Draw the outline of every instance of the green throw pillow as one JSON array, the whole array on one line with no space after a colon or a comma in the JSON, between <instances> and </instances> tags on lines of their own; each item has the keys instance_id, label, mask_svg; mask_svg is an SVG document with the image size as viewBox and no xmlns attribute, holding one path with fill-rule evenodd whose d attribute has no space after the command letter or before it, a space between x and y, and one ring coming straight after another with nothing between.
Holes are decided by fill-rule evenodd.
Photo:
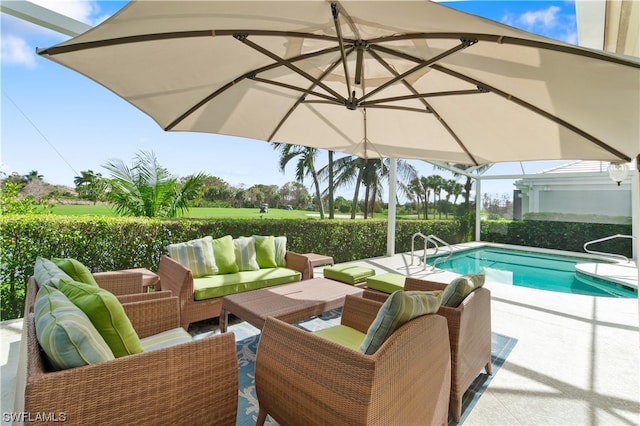
<instances>
[{"instance_id":1,"label":"green throw pillow","mask_svg":"<svg viewBox=\"0 0 640 426\"><path fill-rule=\"evenodd\" d=\"M115 359L113 353L103 338L92 324L88 317L62 293L50 285L42 285L38 291L35 302L34 313L36 333L37 339L46 355L52 368L57 371Z\"/></svg>"},{"instance_id":2,"label":"green throw pillow","mask_svg":"<svg viewBox=\"0 0 640 426\"><path fill-rule=\"evenodd\" d=\"M255 246L256 254L256 259L258 264L260 268L273 268L278 266L276 262L275 251L275 238L272 236L253 236Z\"/></svg>"},{"instance_id":3,"label":"green throw pillow","mask_svg":"<svg viewBox=\"0 0 640 426\"><path fill-rule=\"evenodd\" d=\"M87 284L99 286L90 270L84 265L80 262L75 259L71 258L51 258L52 262L54 263L74 280Z\"/></svg>"},{"instance_id":4,"label":"green throw pillow","mask_svg":"<svg viewBox=\"0 0 640 426\"><path fill-rule=\"evenodd\" d=\"M233 243L235 252L236 262L240 271L252 271L259 270L259 266L256 257L256 250L253 237L240 237L236 239L233 239Z\"/></svg>"},{"instance_id":5,"label":"green throw pillow","mask_svg":"<svg viewBox=\"0 0 640 426\"><path fill-rule=\"evenodd\" d=\"M474 290L483 286L485 279L485 274L468 274L463 276L456 278L447 285L443 291L442 304L443 306L456 307Z\"/></svg>"},{"instance_id":6,"label":"green throw pillow","mask_svg":"<svg viewBox=\"0 0 640 426\"><path fill-rule=\"evenodd\" d=\"M57 288L60 279L64 278L67 279L71 279L71 277L50 260L41 257L37 257L35 262L34 271L34 276L39 286L49 285Z\"/></svg>"},{"instance_id":7,"label":"green throw pillow","mask_svg":"<svg viewBox=\"0 0 640 426\"><path fill-rule=\"evenodd\" d=\"M116 358L124 356L143 352L140 340L121 304L113 294L106 290L71 280L60 279L59 288L66 296L88 316L92 323L108 344Z\"/></svg>"},{"instance_id":8,"label":"green throw pillow","mask_svg":"<svg viewBox=\"0 0 640 426\"><path fill-rule=\"evenodd\" d=\"M386 340L390 336L405 323L416 317L437 312L440 306L442 298L442 291L431 291L427 292L417 291L396 291L390 295L388 299L382 305L376 317L369 328L360 348L360 352L369 355L374 354Z\"/></svg>"},{"instance_id":9,"label":"green throw pillow","mask_svg":"<svg viewBox=\"0 0 640 426\"><path fill-rule=\"evenodd\" d=\"M170 257L176 260L182 265L190 270L194 278L201 277L218 273L218 268L215 260L211 236L207 236L203 238L196 239L181 243L171 244L166 247Z\"/></svg>"},{"instance_id":10,"label":"green throw pillow","mask_svg":"<svg viewBox=\"0 0 640 426\"><path fill-rule=\"evenodd\" d=\"M233 239L230 235L225 235L227 236L212 240L212 245L214 254L215 262L218 268L218 273L223 274L234 273L239 271L238 265L236 263L235 253Z\"/></svg>"},{"instance_id":11,"label":"green throw pillow","mask_svg":"<svg viewBox=\"0 0 640 426\"><path fill-rule=\"evenodd\" d=\"M274 238L275 250L275 259L277 267L287 267L286 260L286 252L287 236L279 236Z\"/></svg>"}]
</instances>

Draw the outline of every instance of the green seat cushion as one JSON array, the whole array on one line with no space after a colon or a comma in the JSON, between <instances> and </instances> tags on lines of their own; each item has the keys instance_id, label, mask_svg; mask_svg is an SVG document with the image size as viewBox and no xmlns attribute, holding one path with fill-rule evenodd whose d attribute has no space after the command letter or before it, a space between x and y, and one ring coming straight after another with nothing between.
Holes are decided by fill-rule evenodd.
<instances>
[{"instance_id":1,"label":"green seat cushion","mask_svg":"<svg viewBox=\"0 0 640 426\"><path fill-rule=\"evenodd\" d=\"M232 274L216 275L194 279L194 300L204 300L261 288L277 285L300 281L301 277L301 273L291 269L278 267L274 268L263 269L256 271L242 271Z\"/></svg>"},{"instance_id":2,"label":"green seat cushion","mask_svg":"<svg viewBox=\"0 0 640 426\"><path fill-rule=\"evenodd\" d=\"M52 368L57 371L115 359L111 350L103 338L93 325L87 315L70 301L63 293L51 286L43 285L38 291L35 302L34 311L36 333L37 339L46 355Z\"/></svg>"},{"instance_id":3,"label":"green seat cushion","mask_svg":"<svg viewBox=\"0 0 640 426\"><path fill-rule=\"evenodd\" d=\"M226 274L238 272L239 270L238 266L236 262L233 238L229 235L212 240L212 244L215 262L218 268L218 274Z\"/></svg>"},{"instance_id":4,"label":"green seat cushion","mask_svg":"<svg viewBox=\"0 0 640 426\"><path fill-rule=\"evenodd\" d=\"M139 338L121 304L113 294L106 290L72 280L60 279L59 289L77 306L88 316L94 326L108 344L116 358L132 354L139 353L143 351Z\"/></svg>"},{"instance_id":5,"label":"green seat cushion","mask_svg":"<svg viewBox=\"0 0 640 426\"><path fill-rule=\"evenodd\" d=\"M39 286L49 285L57 288L60 279L71 279L71 277L50 260L42 257L37 257L34 266L34 276Z\"/></svg>"},{"instance_id":6,"label":"green seat cushion","mask_svg":"<svg viewBox=\"0 0 640 426\"><path fill-rule=\"evenodd\" d=\"M404 275L393 273L385 273L367 278L366 282L368 288L391 294L396 291L403 290L405 282L406 276Z\"/></svg>"},{"instance_id":7,"label":"green seat cushion","mask_svg":"<svg viewBox=\"0 0 640 426\"><path fill-rule=\"evenodd\" d=\"M202 238L180 243L171 244L166 247L169 256L191 271L193 277L199 277L218 273L218 268L215 261L212 243L213 238L210 235Z\"/></svg>"},{"instance_id":8,"label":"green seat cushion","mask_svg":"<svg viewBox=\"0 0 640 426\"><path fill-rule=\"evenodd\" d=\"M254 271L260 269L260 268L257 262L255 243L253 238L249 237L241 237L232 240L235 252L235 256L236 262L240 271Z\"/></svg>"},{"instance_id":9,"label":"green seat cushion","mask_svg":"<svg viewBox=\"0 0 640 426\"><path fill-rule=\"evenodd\" d=\"M334 266L324 268L323 273L325 278L329 278L349 284L354 285L366 281L367 278L375 275L375 270L369 268L352 265L336 265Z\"/></svg>"},{"instance_id":10,"label":"green seat cushion","mask_svg":"<svg viewBox=\"0 0 640 426\"><path fill-rule=\"evenodd\" d=\"M260 268L273 268L278 266L276 262L275 237L271 236L260 236L254 235L253 237L255 246L257 263Z\"/></svg>"},{"instance_id":11,"label":"green seat cushion","mask_svg":"<svg viewBox=\"0 0 640 426\"><path fill-rule=\"evenodd\" d=\"M312 332L316 335L353 350L358 351L366 335L358 330L342 325L335 326Z\"/></svg>"},{"instance_id":12,"label":"green seat cushion","mask_svg":"<svg viewBox=\"0 0 640 426\"><path fill-rule=\"evenodd\" d=\"M442 303L443 306L456 307L473 291L478 288L482 287L485 281L485 274L468 274L456 278L449 283L445 288L443 292Z\"/></svg>"},{"instance_id":13,"label":"green seat cushion","mask_svg":"<svg viewBox=\"0 0 640 426\"><path fill-rule=\"evenodd\" d=\"M52 262L55 264L74 280L87 284L93 285L97 287L98 285L93 275L89 269L84 265L80 262L75 259L71 258L51 258Z\"/></svg>"},{"instance_id":14,"label":"green seat cushion","mask_svg":"<svg viewBox=\"0 0 640 426\"><path fill-rule=\"evenodd\" d=\"M443 291L431 291L427 292L417 291L396 291L384 302L374 320L368 330L366 336L359 349L363 353L369 355L374 354L386 340L390 336L405 323L416 317L437 312L441 304L442 296Z\"/></svg>"},{"instance_id":15,"label":"green seat cushion","mask_svg":"<svg viewBox=\"0 0 640 426\"><path fill-rule=\"evenodd\" d=\"M179 344L189 342L193 340L192 336L188 332L182 328L176 328L140 339L142 347L144 352L148 352L173 346Z\"/></svg>"}]
</instances>

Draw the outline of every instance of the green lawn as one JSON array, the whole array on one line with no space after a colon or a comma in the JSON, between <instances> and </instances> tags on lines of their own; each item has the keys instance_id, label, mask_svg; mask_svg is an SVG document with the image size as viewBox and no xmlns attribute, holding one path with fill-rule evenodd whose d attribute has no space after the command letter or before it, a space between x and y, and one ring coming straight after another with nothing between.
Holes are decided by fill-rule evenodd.
<instances>
[{"instance_id":1,"label":"green lawn","mask_svg":"<svg viewBox=\"0 0 640 426\"><path fill-rule=\"evenodd\" d=\"M258 208L203 208L191 208L186 216L190 218L270 218L278 219L287 218L294 218L298 219L302 218L319 217L319 212L300 210L290 210L270 208L268 213L261 214ZM98 215L115 216L112 209L108 206L104 205L68 205L58 204L53 207L52 213L59 215Z\"/></svg>"}]
</instances>

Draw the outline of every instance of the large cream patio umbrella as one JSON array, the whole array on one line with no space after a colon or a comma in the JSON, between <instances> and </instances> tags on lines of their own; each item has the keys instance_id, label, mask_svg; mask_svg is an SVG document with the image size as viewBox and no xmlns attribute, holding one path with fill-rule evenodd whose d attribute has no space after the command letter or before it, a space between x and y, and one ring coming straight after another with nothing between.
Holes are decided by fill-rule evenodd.
<instances>
[{"instance_id":1,"label":"large cream patio umbrella","mask_svg":"<svg viewBox=\"0 0 640 426\"><path fill-rule=\"evenodd\" d=\"M640 59L576 47L525 32L427 1L307 1L133 1L114 16L83 34L39 53L100 83L151 116L164 130L207 132L316 147L371 158L380 157L435 160L467 164L554 159L628 161L640 152Z\"/></svg>"}]
</instances>

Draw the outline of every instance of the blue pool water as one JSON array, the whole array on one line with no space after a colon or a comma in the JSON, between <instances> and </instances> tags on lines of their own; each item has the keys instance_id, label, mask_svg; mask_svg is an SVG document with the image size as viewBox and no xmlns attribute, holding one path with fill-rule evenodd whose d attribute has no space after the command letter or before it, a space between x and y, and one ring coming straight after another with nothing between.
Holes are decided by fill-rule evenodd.
<instances>
[{"instance_id":1,"label":"blue pool water","mask_svg":"<svg viewBox=\"0 0 640 426\"><path fill-rule=\"evenodd\" d=\"M631 289L609 282L583 275L577 276L575 270L575 264L580 263L598 263L597 260L559 255L517 250L488 247L484 247L455 253L446 261L438 261L436 265L438 268L462 274L471 273L485 273L488 280L513 285L560 292L598 296L621 297L637 297L637 293ZM434 258L427 260L430 265L434 263Z\"/></svg>"}]
</instances>

